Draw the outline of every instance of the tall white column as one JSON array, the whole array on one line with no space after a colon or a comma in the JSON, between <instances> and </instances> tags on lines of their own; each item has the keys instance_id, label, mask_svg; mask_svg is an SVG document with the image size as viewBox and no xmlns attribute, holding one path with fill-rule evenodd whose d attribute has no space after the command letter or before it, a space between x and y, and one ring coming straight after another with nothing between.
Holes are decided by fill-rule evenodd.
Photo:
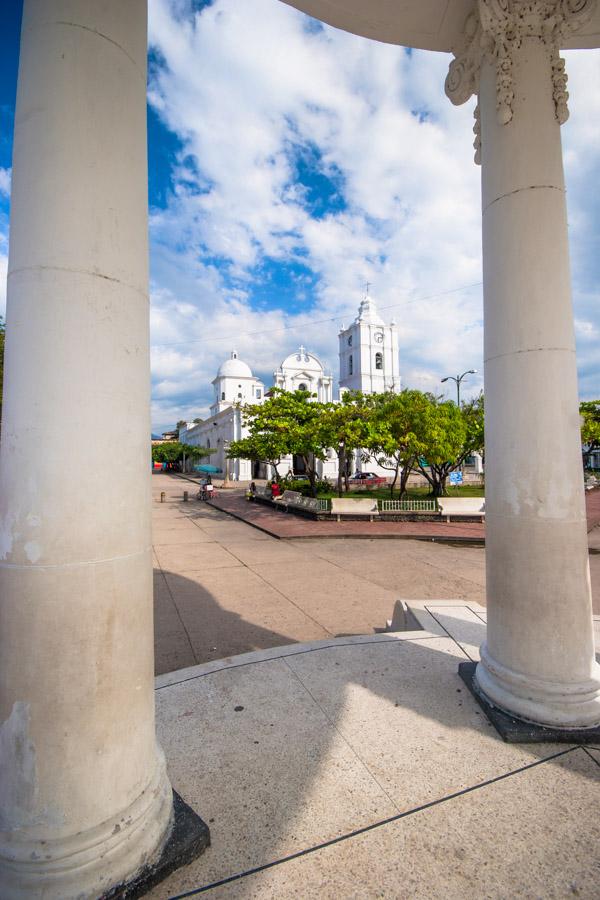
<instances>
[{"instance_id":1,"label":"tall white column","mask_svg":"<svg viewBox=\"0 0 600 900\"><path fill-rule=\"evenodd\" d=\"M480 0L478 18L467 21L465 53L452 64L446 87L450 97L460 103L473 90L478 90L481 120L476 127L476 145L482 168L486 429L486 541L488 628L475 678L481 690L495 705L523 719L561 728L596 725L600 720L600 669L595 662L582 468L577 381L560 124L567 117L564 68L557 51L564 29L578 25L565 11L566 4L497 3L493 0Z\"/></svg>"},{"instance_id":2,"label":"tall white column","mask_svg":"<svg viewBox=\"0 0 600 900\"><path fill-rule=\"evenodd\" d=\"M15 132L8 293L4 415L1 446L0 613L0 896L5 899L97 897L134 873L158 853L169 828L173 799L154 728L150 498L146 118L146 0L25 0Z\"/></svg>"}]
</instances>

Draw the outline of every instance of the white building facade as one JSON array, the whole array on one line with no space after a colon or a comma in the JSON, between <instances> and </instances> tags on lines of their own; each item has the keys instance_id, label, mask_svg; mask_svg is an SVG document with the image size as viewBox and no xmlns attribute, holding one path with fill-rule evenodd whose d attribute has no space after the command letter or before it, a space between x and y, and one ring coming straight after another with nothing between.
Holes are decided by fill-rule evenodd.
<instances>
[{"instance_id":1,"label":"white building facade","mask_svg":"<svg viewBox=\"0 0 600 900\"><path fill-rule=\"evenodd\" d=\"M326 374L323 365L315 355L306 351L304 347L300 346L299 350L291 354L282 362L280 368L274 372L274 386L287 391L307 390L316 395L317 402L332 402L333 378L332 373Z\"/></svg>"},{"instance_id":2,"label":"white building facade","mask_svg":"<svg viewBox=\"0 0 600 900\"><path fill-rule=\"evenodd\" d=\"M273 467L242 459L227 459L227 451L231 442L248 436L248 430L243 424L242 405L262 403L265 398L264 383L254 376L249 366L239 358L234 349L229 358L222 363L213 382L214 399L210 409L211 417L199 423L190 423L178 433L180 441L195 446L201 446L213 451L207 461L235 481L249 481L255 478L271 478L274 474ZM398 330L394 322L387 325L379 315L374 300L366 294L361 303L357 317L351 326L339 332L340 396L346 390L360 390L367 394L401 390L399 369ZM316 402L333 402L333 378L316 355L300 346L298 350L288 355L273 373L273 386L287 391L306 390L315 396ZM328 450L326 459L317 463L317 476L334 481L338 475L338 460L334 450ZM298 455L282 458L278 470L280 475L304 475L303 461ZM360 471L372 471L388 477L391 473L372 460L362 461L361 451L356 451L350 468Z\"/></svg>"},{"instance_id":3,"label":"white building facade","mask_svg":"<svg viewBox=\"0 0 600 900\"><path fill-rule=\"evenodd\" d=\"M199 423L188 423L185 429L179 431L179 440L192 446L201 446L212 451L206 462L218 468L233 481L249 481L255 478L271 478L274 474L273 467L244 459L227 459L227 453L230 443L248 436L248 430L243 424L242 405L262 403L265 398L264 383L254 376L249 366L239 358L236 351L232 351L230 357L221 365L213 382L214 400L210 408L211 417ZM289 355L274 373L274 382L276 386L288 391L307 390L315 394L318 402L331 402L333 377L325 372L324 366L316 356L300 347L298 351ZM319 478L337 478L337 459L333 451L328 451L327 459L317 464ZM282 459L278 469L280 475L304 473L301 457L291 455Z\"/></svg>"}]
</instances>

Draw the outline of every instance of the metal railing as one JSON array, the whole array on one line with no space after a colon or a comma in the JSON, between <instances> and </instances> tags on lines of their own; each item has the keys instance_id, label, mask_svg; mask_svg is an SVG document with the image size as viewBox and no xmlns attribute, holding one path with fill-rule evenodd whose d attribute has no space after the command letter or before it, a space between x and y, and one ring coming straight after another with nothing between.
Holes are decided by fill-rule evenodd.
<instances>
[{"instance_id":1,"label":"metal railing","mask_svg":"<svg viewBox=\"0 0 600 900\"><path fill-rule=\"evenodd\" d=\"M329 509L330 503L329 499L317 498L318 505L318 509L321 511L326 511Z\"/></svg>"},{"instance_id":2,"label":"metal railing","mask_svg":"<svg viewBox=\"0 0 600 900\"><path fill-rule=\"evenodd\" d=\"M435 500L381 500L380 507L382 512L429 512L433 513L437 512L437 504Z\"/></svg>"}]
</instances>

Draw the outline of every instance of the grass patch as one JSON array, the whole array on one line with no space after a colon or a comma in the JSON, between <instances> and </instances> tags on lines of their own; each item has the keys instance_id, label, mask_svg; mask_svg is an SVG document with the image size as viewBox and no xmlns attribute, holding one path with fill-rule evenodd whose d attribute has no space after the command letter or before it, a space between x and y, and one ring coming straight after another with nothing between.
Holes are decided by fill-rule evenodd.
<instances>
[{"instance_id":1,"label":"grass patch","mask_svg":"<svg viewBox=\"0 0 600 900\"><path fill-rule=\"evenodd\" d=\"M352 490L348 493L343 493L343 497L353 497L357 498L364 497L382 500L399 499L399 491L395 491L391 498L389 488L360 489ZM485 497L485 489L484 485L469 485L455 486L447 485L447 497ZM433 499L429 486L422 487L411 487L406 493L403 499L412 500L418 500ZM318 492L317 496L324 499L330 499L338 496L337 491L330 491Z\"/></svg>"}]
</instances>

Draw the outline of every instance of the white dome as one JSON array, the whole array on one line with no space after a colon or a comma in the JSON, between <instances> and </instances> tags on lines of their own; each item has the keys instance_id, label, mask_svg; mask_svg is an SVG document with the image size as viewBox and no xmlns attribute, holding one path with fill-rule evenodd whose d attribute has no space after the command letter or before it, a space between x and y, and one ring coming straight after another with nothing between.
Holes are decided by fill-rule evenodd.
<instances>
[{"instance_id":1,"label":"white dome","mask_svg":"<svg viewBox=\"0 0 600 900\"><path fill-rule=\"evenodd\" d=\"M230 359L223 362L218 371L217 378L224 377L253 378L252 372L249 366L238 358L236 353L233 351Z\"/></svg>"}]
</instances>

